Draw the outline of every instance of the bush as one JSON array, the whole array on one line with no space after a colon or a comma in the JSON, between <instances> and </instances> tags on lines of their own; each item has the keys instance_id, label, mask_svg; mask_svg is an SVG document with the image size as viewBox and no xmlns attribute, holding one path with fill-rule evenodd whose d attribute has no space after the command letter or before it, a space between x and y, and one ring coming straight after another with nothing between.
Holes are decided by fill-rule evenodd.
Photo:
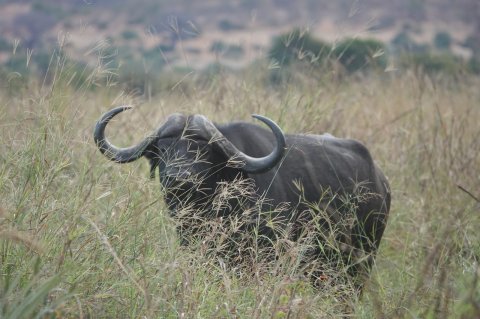
<instances>
[{"instance_id":1,"label":"bush","mask_svg":"<svg viewBox=\"0 0 480 319\"><path fill-rule=\"evenodd\" d=\"M240 30L244 28L242 25L235 23L229 20L224 19L220 21L219 20L218 26L220 30L225 31Z\"/></svg>"},{"instance_id":2,"label":"bush","mask_svg":"<svg viewBox=\"0 0 480 319\"><path fill-rule=\"evenodd\" d=\"M452 42L452 39L449 33L445 32L437 32L434 38L434 44L437 49L444 50L449 50L451 46Z\"/></svg>"},{"instance_id":3,"label":"bush","mask_svg":"<svg viewBox=\"0 0 480 319\"><path fill-rule=\"evenodd\" d=\"M400 59L400 64L405 67L413 67L416 69L420 69L425 72L429 74L437 73L452 74L456 74L466 69L463 61L459 58L447 53L441 54L421 53L416 54L403 55Z\"/></svg>"},{"instance_id":4,"label":"bush","mask_svg":"<svg viewBox=\"0 0 480 319\"><path fill-rule=\"evenodd\" d=\"M473 57L469 60L468 65L468 67L471 72L475 74L480 74L480 58Z\"/></svg>"},{"instance_id":5,"label":"bush","mask_svg":"<svg viewBox=\"0 0 480 319\"><path fill-rule=\"evenodd\" d=\"M414 46L414 42L408 34L407 32L403 31L397 34L391 41L391 45L397 50L406 51L410 51L410 48Z\"/></svg>"},{"instance_id":6,"label":"bush","mask_svg":"<svg viewBox=\"0 0 480 319\"><path fill-rule=\"evenodd\" d=\"M104 21L100 21L96 22L96 25L99 30L104 30L108 28L108 22Z\"/></svg>"},{"instance_id":7,"label":"bush","mask_svg":"<svg viewBox=\"0 0 480 319\"><path fill-rule=\"evenodd\" d=\"M392 28L395 26L395 18L393 15L389 15L387 16L379 17L372 26L367 29L370 31L374 31L383 30L387 29Z\"/></svg>"},{"instance_id":8,"label":"bush","mask_svg":"<svg viewBox=\"0 0 480 319\"><path fill-rule=\"evenodd\" d=\"M124 30L121 35L124 40L131 40L136 39L138 38L138 34L135 31L131 30Z\"/></svg>"},{"instance_id":9,"label":"bush","mask_svg":"<svg viewBox=\"0 0 480 319\"><path fill-rule=\"evenodd\" d=\"M281 65L287 65L295 61L305 61L309 63L321 63L327 58L331 51L331 46L324 42L313 38L309 32L305 32L298 29L293 30L293 31L275 38L269 52L269 56Z\"/></svg>"},{"instance_id":10,"label":"bush","mask_svg":"<svg viewBox=\"0 0 480 319\"><path fill-rule=\"evenodd\" d=\"M142 62L136 60L132 60L127 63L123 64L118 70L118 80L127 91L132 91L140 93L144 93L146 89L148 84L153 82L152 75L151 73L145 71Z\"/></svg>"},{"instance_id":11,"label":"bush","mask_svg":"<svg viewBox=\"0 0 480 319\"><path fill-rule=\"evenodd\" d=\"M480 57L480 40L479 42L480 37L477 35L472 34L466 38L463 44L464 47L468 48L472 51L474 56Z\"/></svg>"},{"instance_id":12,"label":"bush","mask_svg":"<svg viewBox=\"0 0 480 319\"><path fill-rule=\"evenodd\" d=\"M175 49L175 42L172 41L171 43L162 43L149 50L145 51L143 55L146 57L146 56L150 56L152 55L157 56L161 54L162 52L164 53L173 52Z\"/></svg>"},{"instance_id":13,"label":"bush","mask_svg":"<svg viewBox=\"0 0 480 319\"><path fill-rule=\"evenodd\" d=\"M382 41L371 39L347 39L342 41L333 49L333 53L338 62L350 73L372 67L379 67L384 69L387 63L386 52L386 48Z\"/></svg>"},{"instance_id":14,"label":"bush","mask_svg":"<svg viewBox=\"0 0 480 319\"><path fill-rule=\"evenodd\" d=\"M24 75L28 74L27 60L27 56L24 54L18 54L11 56L9 60L5 64L7 69L10 71L14 72L18 72L19 74Z\"/></svg>"},{"instance_id":15,"label":"bush","mask_svg":"<svg viewBox=\"0 0 480 319\"><path fill-rule=\"evenodd\" d=\"M50 66L52 59L52 54L48 53L44 51L40 51L32 56L32 61L35 66L37 71L41 76L45 76ZM52 62L55 63L55 61Z\"/></svg>"},{"instance_id":16,"label":"bush","mask_svg":"<svg viewBox=\"0 0 480 319\"><path fill-rule=\"evenodd\" d=\"M5 39L2 37L0 37L0 51L8 51L12 50L13 46Z\"/></svg>"},{"instance_id":17,"label":"bush","mask_svg":"<svg viewBox=\"0 0 480 319\"><path fill-rule=\"evenodd\" d=\"M241 57L244 53L244 51L243 47L239 45L227 44L222 41L214 41L211 46L210 48L210 52L212 52L216 54L219 54L225 57L233 58L237 58Z\"/></svg>"}]
</instances>

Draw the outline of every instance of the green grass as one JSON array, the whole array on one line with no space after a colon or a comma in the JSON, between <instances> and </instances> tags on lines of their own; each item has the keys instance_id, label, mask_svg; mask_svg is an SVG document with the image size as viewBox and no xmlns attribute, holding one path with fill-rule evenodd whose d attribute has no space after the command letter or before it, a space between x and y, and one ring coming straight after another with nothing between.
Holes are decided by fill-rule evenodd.
<instances>
[{"instance_id":1,"label":"green grass","mask_svg":"<svg viewBox=\"0 0 480 319\"><path fill-rule=\"evenodd\" d=\"M480 202L480 127L479 78L433 78L409 72L340 79L329 73L323 75L295 73L278 88L268 84L268 67L261 65L235 75L224 72L207 79L190 72L156 95L145 97L126 94L117 85L97 79L102 76L110 78L112 73L99 69L81 85L68 85L76 75L67 72L59 61L51 69L51 84L27 80L14 88L6 86L0 89L0 287L0 318L62 317L105 318L335 318L347 313L359 318L470 318L480 316L479 260L480 256ZM335 286L314 291L307 282L284 267L277 271L267 271L260 262L250 276L235 274L218 259L210 257L205 251L180 248L174 225L161 199L162 193L157 180L150 181L146 160L124 165L108 162L97 150L92 139L93 124L112 105L133 104L139 107L119 117L109 128L108 134L114 143L125 146L144 137L173 112L200 113L219 123L238 119L249 120L252 113L264 114L276 121L288 132L324 133L359 139L365 143L390 180L393 199L389 220L372 275L361 298L352 297L348 303L339 302Z\"/></svg>"}]
</instances>

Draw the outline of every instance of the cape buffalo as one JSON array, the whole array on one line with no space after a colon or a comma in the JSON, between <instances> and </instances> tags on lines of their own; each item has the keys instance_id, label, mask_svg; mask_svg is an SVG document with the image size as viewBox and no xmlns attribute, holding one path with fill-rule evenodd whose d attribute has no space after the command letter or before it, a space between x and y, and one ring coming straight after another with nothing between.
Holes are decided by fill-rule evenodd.
<instances>
[{"instance_id":1,"label":"cape buffalo","mask_svg":"<svg viewBox=\"0 0 480 319\"><path fill-rule=\"evenodd\" d=\"M359 270L369 270L384 231L390 206L390 193L388 181L375 163L366 147L356 140L337 138L331 135L284 134L277 124L265 117L258 115L252 116L268 126L270 130L245 122L235 122L222 125L212 123L202 115L172 114L161 127L138 144L128 148L119 148L111 144L105 137L105 127L114 116L130 107L122 106L113 109L104 114L97 123L94 132L94 140L100 151L109 159L118 163L128 163L145 156L150 162L152 177L158 167L161 183L165 190L165 200L172 215L176 216L183 207L190 207L192 212L202 209L209 218L240 216L257 202L261 202L252 219L258 226L257 231L269 243L283 236L293 242L309 238L310 247L305 253L305 260L318 260L321 267L335 246L350 267L348 271L354 277L359 274ZM226 198L226 204L217 208L215 196L220 196L222 184L249 180L252 195L240 205L237 197ZM201 225L185 223L179 229L181 239L200 231ZM313 222L318 226L313 236L306 236ZM327 245L331 238L329 231L333 231L336 244ZM272 226L272 221L279 225L277 230Z\"/></svg>"}]
</instances>

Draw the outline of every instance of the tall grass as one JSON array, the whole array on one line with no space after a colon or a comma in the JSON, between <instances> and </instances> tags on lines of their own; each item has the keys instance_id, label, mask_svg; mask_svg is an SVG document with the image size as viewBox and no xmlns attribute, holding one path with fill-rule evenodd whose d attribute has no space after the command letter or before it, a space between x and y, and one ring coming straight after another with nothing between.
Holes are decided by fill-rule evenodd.
<instances>
[{"instance_id":1,"label":"tall grass","mask_svg":"<svg viewBox=\"0 0 480 319\"><path fill-rule=\"evenodd\" d=\"M92 91L103 75L110 79L111 73L99 67L79 85L72 85L76 76L60 58L51 65L51 76L46 83L27 81L14 89L6 87L0 90L0 122L2 138L0 155L0 316L7 318L54 317L106 318L329 318L350 315L362 318L470 318L480 316L479 258L480 254L480 202L480 127L479 78L433 78L416 73L374 75L341 80L329 75L310 77L297 74L278 88L267 83L268 66L259 66L236 75L221 73L202 82L191 72L157 95L146 98L126 94L111 83ZM200 113L219 123L239 119L248 120L251 113L265 114L279 123L287 132L330 133L363 141L389 178L392 187L393 205L374 269L361 298L352 297L347 308L337 297L335 287L328 286L316 291L300 276L294 276L286 266L280 271L264 271L261 263L256 264L251 276L240 276L218 258L213 258L199 247L195 250L181 247L157 181L150 181L146 161L123 165L108 162L97 150L92 140L92 128L99 115L113 105L136 103L139 107L112 123L108 134L114 143L124 145L137 141L156 128L168 114L175 112Z\"/></svg>"}]
</instances>

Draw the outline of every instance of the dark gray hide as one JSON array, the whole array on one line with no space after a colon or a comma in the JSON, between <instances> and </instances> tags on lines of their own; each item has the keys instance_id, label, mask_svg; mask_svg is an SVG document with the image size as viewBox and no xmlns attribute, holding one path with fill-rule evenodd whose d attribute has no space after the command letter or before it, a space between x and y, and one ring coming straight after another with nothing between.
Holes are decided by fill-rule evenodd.
<instances>
[{"instance_id":1,"label":"dark gray hide","mask_svg":"<svg viewBox=\"0 0 480 319\"><path fill-rule=\"evenodd\" d=\"M152 175L159 169L161 183L166 189L165 200L174 216L179 205L183 207L188 205L208 210L218 185L224 182L231 182L239 178L252 180L257 198L264 197L261 210L272 210L287 203L287 208L280 211L276 217L285 227L293 225L291 239L299 238L306 224L321 211L331 214L325 223L338 223L350 215L354 217L353 221L342 226L340 240L348 262L353 264L351 256L359 256L362 261L351 267L350 273L355 276L359 269L369 270L384 231L390 206L390 192L388 182L364 145L354 140L337 138L330 135L283 134L274 122L264 117L254 116L269 126L271 131L250 123L236 122L223 125L214 125L203 116L195 115L187 117L179 114L171 115L157 131L136 146L120 150L105 139L104 128L111 118L129 107L118 107L104 114L97 124L94 134L95 141L100 150L111 160L121 163L130 162L143 156L150 160ZM260 233L273 240L277 235L260 221ZM227 205L227 208L216 214L225 216L241 213L230 208L236 205ZM319 257L326 252L318 248L309 252L314 258Z\"/></svg>"}]
</instances>

